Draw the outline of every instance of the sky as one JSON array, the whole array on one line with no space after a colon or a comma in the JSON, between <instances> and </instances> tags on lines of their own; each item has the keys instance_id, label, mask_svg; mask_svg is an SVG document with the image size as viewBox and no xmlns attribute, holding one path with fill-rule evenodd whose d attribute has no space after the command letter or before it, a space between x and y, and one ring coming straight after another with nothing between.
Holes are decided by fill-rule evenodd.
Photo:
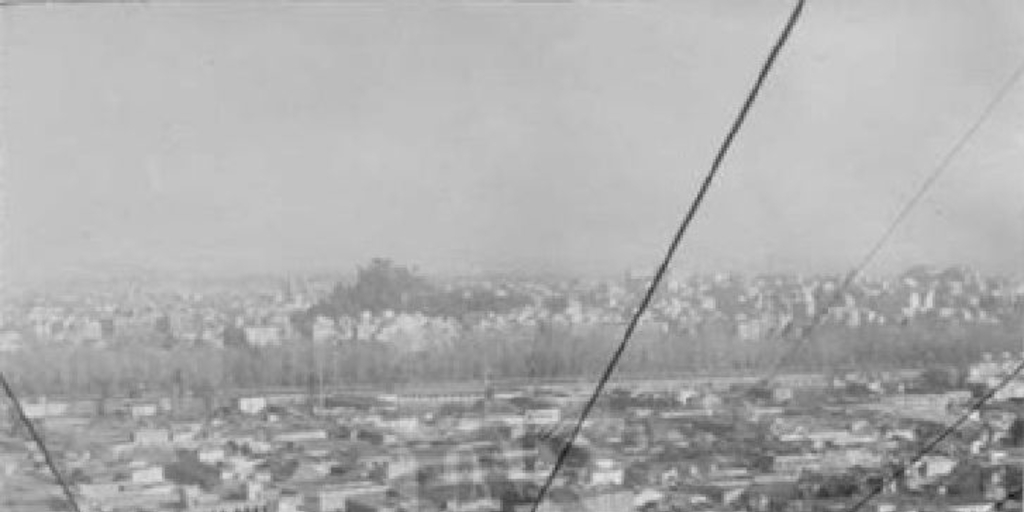
<instances>
[{"instance_id":1,"label":"sky","mask_svg":"<svg viewBox=\"0 0 1024 512\"><path fill-rule=\"evenodd\" d=\"M2 10L2 169L6 199L2 265L16 281L137 268L204 273L347 271L375 256L386 256L431 272L534 271L597 274L655 267L792 5L783 1L461 3L204 2L25 6ZM856 2L810 1L674 262L677 272L843 272L860 259L957 139L1024 60L1024 4L1015 0L865 0ZM1024 252L1024 83L1018 83L881 252L867 272L894 272L911 265L969 265L987 273L1020 274Z\"/></svg>"}]
</instances>

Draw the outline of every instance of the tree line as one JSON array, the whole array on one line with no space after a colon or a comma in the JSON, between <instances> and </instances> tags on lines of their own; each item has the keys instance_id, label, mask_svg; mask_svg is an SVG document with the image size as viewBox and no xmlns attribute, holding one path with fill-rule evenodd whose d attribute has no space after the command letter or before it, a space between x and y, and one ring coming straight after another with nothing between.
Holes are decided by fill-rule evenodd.
<instances>
[{"instance_id":1,"label":"tree line","mask_svg":"<svg viewBox=\"0 0 1024 512\"><path fill-rule=\"evenodd\" d=\"M131 396L154 392L163 394L200 395L233 388L373 385L387 387L434 381L482 381L486 379L542 379L568 377L592 378L600 372L625 329L625 322L583 326L547 321L489 331L471 328L477 315L513 311L529 304L553 310L565 309L564 296L556 294L531 296L510 286L446 286L420 276L415 271L384 259L375 259L359 270L353 283L340 282L324 300L291 318L301 336L280 346L250 347L236 330L227 330L224 347L166 342L169 332L101 348L40 343L29 350L5 355L2 369L24 394ZM716 371L767 373L785 352L793 355L782 362L783 370L828 372L839 369L891 368L942 365L963 368L980 359L983 352L1019 352L1019 321L985 324L937 322L913 318L904 324L848 326L824 323L803 340L744 341L736 334L734 325L724 320L705 321L696 328L667 327L640 329L621 363L618 373L666 376L676 374ZM317 317L339 318L389 311L452 317L464 326L460 335L449 344L436 344L415 352L403 344L346 339L320 344L312 342L312 325ZM798 350L789 350L797 342L806 343Z\"/></svg>"},{"instance_id":2,"label":"tree line","mask_svg":"<svg viewBox=\"0 0 1024 512\"><path fill-rule=\"evenodd\" d=\"M582 330L566 326L544 324L492 333L467 333L448 344L414 352L396 344L348 340L327 344L298 341L279 346L257 348L233 345L224 347L130 344L105 348L40 345L31 350L6 355L3 369L22 393L35 394L130 396L154 392L165 394L201 394L212 389L359 385L398 386L424 382L477 381L507 379L589 378L598 374L621 336L621 326ZM828 326L821 329L783 364L785 370L827 372L838 369L844 370L942 365L963 368L980 359L983 352L1019 352L1019 335L1015 330L998 325L971 326L958 333L913 326L876 326L854 330ZM617 371L621 374L666 376L676 374L714 372L768 372L789 347L786 342L746 342L729 335L728 330L711 328L697 333L645 332L634 340Z\"/></svg>"}]
</instances>

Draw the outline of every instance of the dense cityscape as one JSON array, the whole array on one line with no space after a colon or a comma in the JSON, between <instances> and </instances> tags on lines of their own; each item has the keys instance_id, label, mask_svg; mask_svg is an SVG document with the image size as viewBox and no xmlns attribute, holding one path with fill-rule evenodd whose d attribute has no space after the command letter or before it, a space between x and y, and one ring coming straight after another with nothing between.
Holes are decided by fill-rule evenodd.
<instances>
[{"instance_id":1,"label":"dense cityscape","mask_svg":"<svg viewBox=\"0 0 1024 512\"><path fill-rule=\"evenodd\" d=\"M1024 275L1020 223L1024 152L1024 1L903 1L437 2L7 0L0 7L0 512L989 512L1024 511Z\"/></svg>"},{"instance_id":2,"label":"dense cityscape","mask_svg":"<svg viewBox=\"0 0 1024 512\"><path fill-rule=\"evenodd\" d=\"M2 317L3 370L23 398L25 412L45 437L86 511L312 512L377 510L528 511L539 488L649 277L635 272L603 281L510 276L433 279L388 259L374 259L350 276L255 278L216 281L139 279L84 282L11 297ZM915 268L889 278L861 279L841 290L842 276L694 276L667 280L604 398L586 423L541 510L630 511L839 511L884 481L887 488L870 506L881 512L931 510L986 511L1019 488L1024 457L1024 381L1014 381L927 456L890 479L925 444L1019 362L1024 289L1019 282L958 268ZM2 509L51 511L62 506L58 488L12 407L4 403Z\"/></svg>"}]
</instances>

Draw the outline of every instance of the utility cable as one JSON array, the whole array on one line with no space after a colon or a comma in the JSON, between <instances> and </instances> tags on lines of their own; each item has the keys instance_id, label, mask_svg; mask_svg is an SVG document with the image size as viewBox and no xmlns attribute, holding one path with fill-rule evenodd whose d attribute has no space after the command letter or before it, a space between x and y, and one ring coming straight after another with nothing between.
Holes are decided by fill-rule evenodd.
<instances>
[{"instance_id":1,"label":"utility cable","mask_svg":"<svg viewBox=\"0 0 1024 512\"><path fill-rule=\"evenodd\" d=\"M569 454L587 417L601 395L606 384L612 375L630 340L643 314L648 307L683 237L697 213L727 153L746 118L766 79L780 51L786 42L803 9L804 0L797 0L785 26L775 42L737 116L734 120L713 161L711 166L687 212L674 235L666 253L636 311L628 324L622 339L603 372L572 430L570 435L560 450L554 466L548 475L532 506L532 512L536 512Z\"/></svg>"},{"instance_id":2,"label":"utility cable","mask_svg":"<svg viewBox=\"0 0 1024 512\"><path fill-rule=\"evenodd\" d=\"M811 332L821 325L831 309L840 302L849 288L881 250L902 223L944 172L948 170L951 163L988 119L1024 73L1024 62L1023 60L990 101L986 105L975 120L944 155L938 164L922 183L916 192L903 206L879 238L845 277L838 288L812 318L810 324L804 328L798 339L792 341L790 346L778 360L768 378L763 380L769 382L775 378L786 362L802 347L809 337ZM789 320L777 337L784 341L795 327L795 320Z\"/></svg>"},{"instance_id":3,"label":"utility cable","mask_svg":"<svg viewBox=\"0 0 1024 512\"><path fill-rule=\"evenodd\" d=\"M838 304L848 289L889 240L899 226L909 215L929 190L949 167L953 160L964 148L1024 74L1024 61L1022 61L982 110L976 119L943 156L935 168L922 183L914 195L905 203L896 216L879 238L845 277L835 292L831 294L825 305L816 312L809 325L805 326L797 339L792 341L790 346L777 361L768 377L760 382L770 382L775 379L785 364L799 349L804 347L812 332L820 326L832 308ZM907 465L911 466L933 450L943 440L954 432L1001 389L1011 381L1024 367L1024 360L1007 378L985 395L973 406L912 457ZM903 468L873 489L846 512L857 512L884 489L888 482L902 474ZM794 320L789 320L778 337L784 340L795 327Z\"/></svg>"},{"instance_id":4,"label":"utility cable","mask_svg":"<svg viewBox=\"0 0 1024 512\"><path fill-rule=\"evenodd\" d=\"M45 443L32 422L25 413L21 403L4 375L0 371L0 384L11 401L20 420L26 427L32 439L41 452L47 465L54 476L58 484L62 489L65 496L72 508L73 512L82 512L68 483L63 476Z\"/></svg>"},{"instance_id":5,"label":"utility cable","mask_svg":"<svg viewBox=\"0 0 1024 512\"><path fill-rule=\"evenodd\" d=\"M872 499L882 492L886 486L905 472L907 468L911 468L925 456L937 447L940 443L957 430L977 412L1003 388L1015 379L1024 369L1024 358L1002 380L962 413L955 421L945 427L942 432L927 443L912 456L906 463L900 464L898 470L889 475L885 475L880 482L845 512L858 512Z\"/></svg>"}]
</instances>

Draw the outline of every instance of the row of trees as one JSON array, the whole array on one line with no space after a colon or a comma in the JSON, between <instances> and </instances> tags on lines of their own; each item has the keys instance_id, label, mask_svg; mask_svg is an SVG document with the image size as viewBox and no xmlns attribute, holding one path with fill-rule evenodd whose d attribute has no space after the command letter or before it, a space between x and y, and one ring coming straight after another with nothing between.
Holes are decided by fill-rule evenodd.
<instances>
[{"instance_id":1,"label":"row of trees","mask_svg":"<svg viewBox=\"0 0 1024 512\"><path fill-rule=\"evenodd\" d=\"M227 388L369 385L400 385L418 382L521 378L592 377L600 372L621 337L624 325L614 324L585 327L546 323L484 333L468 328L453 342L414 352L404 345L349 340L329 345L312 344L312 325L317 316L338 317L388 311L413 312L455 318L470 326L474 314L511 311L533 303L552 310L565 309L565 297L553 292L537 299L508 286L444 286L418 275L415 271L385 259L375 259L359 270L353 283L339 283L325 300L291 318L302 338L279 347L249 348L240 329L228 329L224 348L159 342L169 336L169 329L163 329L152 338L101 348L38 345L31 350L5 356L4 369L25 393L104 395L123 396L153 390L164 393L199 394ZM640 328L618 369L620 373L669 375L687 372L727 371L768 372L787 353L783 368L826 372L838 368L916 367L926 365L965 366L980 359L982 352L1019 351L1018 321L989 324L913 321L904 324L870 325L853 328L835 324L819 325L808 337L755 343L739 339L731 322L712 319L695 328ZM791 351L793 342L806 344Z\"/></svg>"},{"instance_id":2,"label":"row of trees","mask_svg":"<svg viewBox=\"0 0 1024 512\"><path fill-rule=\"evenodd\" d=\"M107 348L44 346L6 356L3 369L23 392L28 394L107 395L122 396L150 391L197 394L207 389L363 385L389 386L431 381L465 381L489 379L541 379L563 377L592 377L598 374L621 337L621 325L583 331L563 326L545 325L497 333L465 335L449 344L415 352L394 344L351 341L319 346L307 341L266 348L187 346L166 347L136 344ZM998 325L966 327L962 333L931 331L919 326L879 326L852 331L830 326L822 327L800 350L790 351L790 342L763 343L741 342L724 329L710 328L694 334L643 332L628 349L617 371L627 374L662 375L714 371L768 372L787 351L792 355L782 364L787 370L828 371L835 369L913 367L941 365L964 367L980 359L982 352L1019 351L1018 332Z\"/></svg>"},{"instance_id":3,"label":"row of trees","mask_svg":"<svg viewBox=\"0 0 1024 512\"><path fill-rule=\"evenodd\" d=\"M418 274L414 270L383 258L375 258L366 266L360 268L353 283L338 282L328 297L311 308L304 317L307 322L318 316L335 318L358 316L364 312L379 314L386 311L412 313L456 318L461 320L470 315L489 312L502 313L514 310L532 303L531 297L506 287L498 289L479 287L444 287Z\"/></svg>"}]
</instances>

